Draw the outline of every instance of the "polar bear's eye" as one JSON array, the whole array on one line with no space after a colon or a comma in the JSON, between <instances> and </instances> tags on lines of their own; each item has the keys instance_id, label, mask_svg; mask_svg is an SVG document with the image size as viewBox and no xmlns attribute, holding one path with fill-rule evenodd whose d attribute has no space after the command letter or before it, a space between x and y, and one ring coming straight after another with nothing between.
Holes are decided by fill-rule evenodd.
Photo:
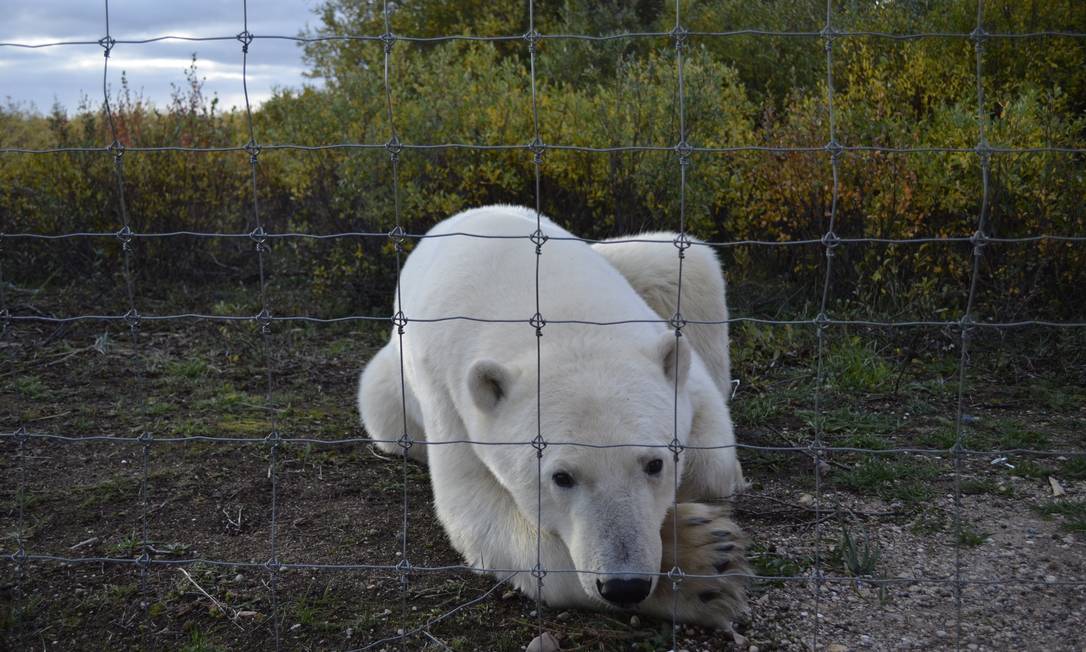
<instances>
[{"instance_id":1,"label":"polar bear's eye","mask_svg":"<svg viewBox=\"0 0 1086 652\"><path fill-rule=\"evenodd\" d=\"M567 488L572 487L574 483L573 477L567 472L560 471L553 474L552 478L556 485L560 487Z\"/></svg>"},{"instance_id":2,"label":"polar bear's eye","mask_svg":"<svg viewBox=\"0 0 1086 652\"><path fill-rule=\"evenodd\" d=\"M646 464L645 468L645 472L651 475L655 475L659 473L662 469L663 465L663 461L658 458L652 460Z\"/></svg>"}]
</instances>

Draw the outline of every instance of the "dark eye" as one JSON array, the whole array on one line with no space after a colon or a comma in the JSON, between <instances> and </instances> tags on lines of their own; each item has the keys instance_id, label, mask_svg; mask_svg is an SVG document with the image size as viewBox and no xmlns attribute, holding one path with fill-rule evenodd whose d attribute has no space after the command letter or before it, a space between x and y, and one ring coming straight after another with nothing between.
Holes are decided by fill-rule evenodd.
<instances>
[{"instance_id":1,"label":"dark eye","mask_svg":"<svg viewBox=\"0 0 1086 652\"><path fill-rule=\"evenodd\" d=\"M651 475L655 475L661 472L663 465L663 461L658 458L652 460L646 464L645 468L645 472Z\"/></svg>"},{"instance_id":2,"label":"dark eye","mask_svg":"<svg viewBox=\"0 0 1086 652\"><path fill-rule=\"evenodd\" d=\"M574 486L574 479L569 473L560 471L553 474L552 478L556 485L563 488L568 488Z\"/></svg>"}]
</instances>

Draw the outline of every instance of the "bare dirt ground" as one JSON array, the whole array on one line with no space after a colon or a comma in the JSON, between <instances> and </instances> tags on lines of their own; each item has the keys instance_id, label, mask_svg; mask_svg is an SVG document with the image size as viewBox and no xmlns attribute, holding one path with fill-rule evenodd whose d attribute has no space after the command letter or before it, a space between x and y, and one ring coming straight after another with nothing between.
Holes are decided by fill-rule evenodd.
<instances>
[{"instance_id":1,"label":"bare dirt ground","mask_svg":"<svg viewBox=\"0 0 1086 652\"><path fill-rule=\"evenodd\" d=\"M403 588L395 571L334 568L336 564L393 566L401 561L405 498L408 556L414 568L460 565L434 516L426 469L377 454L366 445L281 444L273 450L265 438L274 428L285 437L340 439L364 436L353 407L356 374L383 337L383 328L276 324L271 335L274 413L267 410L264 352L254 323L144 323L135 347L123 327L88 321L65 325L18 322L0 340L0 431L136 438L150 432L151 443L0 438L0 624L6 649L120 650L137 649L272 649L277 634L283 649L402 649L381 639L424 627L403 649L518 650L535 636L539 622L535 603L491 579L461 571L413 572ZM932 331L921 335L833 329L828 333L821 419L813 409L815 342L807 329L775 326L734 329L735 373L743 381L733 405L741 442L761 446L806 446L818 431L826 445L871 450L918 448L932 453L832 452L817 466L808 451L740 451L752 489L735 502L736 516L754 540L750 621L741 627L751 650L931 650L960 648L972 650L1086 650L1086 459L1081 455L954 455L958 352L955 333ZM963 444L973 451L1016 449L1086 451L1086 348L1081 335L1042 332L980 337L970 361ZM672 646L671 624L629 617L542 609L542 624L568 650L666 650ZM682 626L675 635L680 650L734 650L723 634ZM154 441L175 436L236 437L245 442ZM272 573L272 481L276 494L274 555L288 567ZM140 565L144 526L153 564ZM81 564L39 559L43 556L83 559ZM17 564L20 539L30 560ZM965 581L957 594L956 567Z\"/></svg>"}]
</instances>

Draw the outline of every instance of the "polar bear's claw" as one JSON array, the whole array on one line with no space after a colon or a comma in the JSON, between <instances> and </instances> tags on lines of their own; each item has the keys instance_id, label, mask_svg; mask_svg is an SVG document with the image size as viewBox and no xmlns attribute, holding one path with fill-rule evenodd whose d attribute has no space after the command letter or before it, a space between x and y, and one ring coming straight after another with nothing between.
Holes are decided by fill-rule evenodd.
<instances>
[{"instance_id":1,"label":"polar bear's claw","mask_svg":"<svg viewBox=\"0 0 1086 652\"><path fill-rule=\"evenodd\" d=\"M733 621L746 612L746 588L750 574L750 567L745 555L748 538L730 518L724 506L699 503L678 503L677 516L669 515L661 529L663 548L661 572L669 576L661 577L653 594L639 607L642 612L667 620L674 616L677 620L715 628L730 629ZM674 573L675 567L682 571L680 576Z\"/></svg>"}]
</instances>

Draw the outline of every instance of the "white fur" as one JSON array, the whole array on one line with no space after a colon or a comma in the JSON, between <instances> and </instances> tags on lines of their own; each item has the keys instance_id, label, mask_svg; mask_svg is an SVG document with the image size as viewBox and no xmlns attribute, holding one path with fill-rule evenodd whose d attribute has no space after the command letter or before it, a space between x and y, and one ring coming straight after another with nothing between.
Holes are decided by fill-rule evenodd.
<instances>
[{"instance_id":1,"label":"white fur","mask_svg":"<svg viewBox=\"0 0 1086 652\"><path fill-rule=\"evenodd\" d=\"M682 267L682 304L677 304L679 285L679 269L678 248L661 243L674 242L678 234L673 232L649 232L630 237L620 237L591 246L623 274L627 280L657 314L669 321L679 310L683 319L693 322L725 322L718 324L687 323L683 332L702 359L724 397L730 397L731 389L728 319L724 281L719 260L713 250L698 240L690 238L693 245L686 249Z\"/></svg>"},{"instance_id":2,"label":"white fur","mask_svg":"<svg viewBox=\"0 0 1086 652\"><path fill-rule=\"evenodd\" d=\"M384 451L396 451L405 427L414 444L408 453L429 463L437 513L454 547L475 567L493 569L547 569L542 596L549 605L615 608L598 594L597 580L635 578L673 567L664 555L661 525L676 498L674 473L680 473L678 500L723 498L744 486L726 401L720 389L719 342L705 348L715 367L712 375L699 354L706 338L676 338L658 318L663 299L646 301L634 288L655 287L642 276L632 288L626 276L628 255L613 264L582 242L556 239L570 234L544 217L540 228L550 237L538 262L539 311L547 321L540 339L528 321L536 311L536 253L526 237L536 229L535 212L520 207L492 206L463 212L436 225L417 247L408 258L400 276L401 309L409 320L401 339L397 332L362 373L358 400L364 426ZM720 309L699 310L697 288L710 287L712 302L723 303L723 285L697 276L721 272L684 267L683 310L688 319L719 319ZM685 599L679 620L726 626L736 601ZM670 616L670 588L656 591L637 608L651 615ZM667 445L676 434L684 446L729 446L714 450L686 449L675 464ZM518 588L534 596L537 581L526 572L513 579ZM562 489L552 479L558 471L572 475L577 485ZM563 320L636 321L620 325L562 324ZM539 431L548 444L540 458L529 444ZM645 465L656 457L665 461L659 475L646 474ZM454 320L427 322L452 316L514 321L501 323ZM604 448L561 445L561 441L620 446ZM449 234L459 232L519 238L475 238ZM400 356L406 395L401 397ZM722 349L726 385L727 348ZM702 559L679 550L680 558Z\"/></svg>"}]
</instances>

